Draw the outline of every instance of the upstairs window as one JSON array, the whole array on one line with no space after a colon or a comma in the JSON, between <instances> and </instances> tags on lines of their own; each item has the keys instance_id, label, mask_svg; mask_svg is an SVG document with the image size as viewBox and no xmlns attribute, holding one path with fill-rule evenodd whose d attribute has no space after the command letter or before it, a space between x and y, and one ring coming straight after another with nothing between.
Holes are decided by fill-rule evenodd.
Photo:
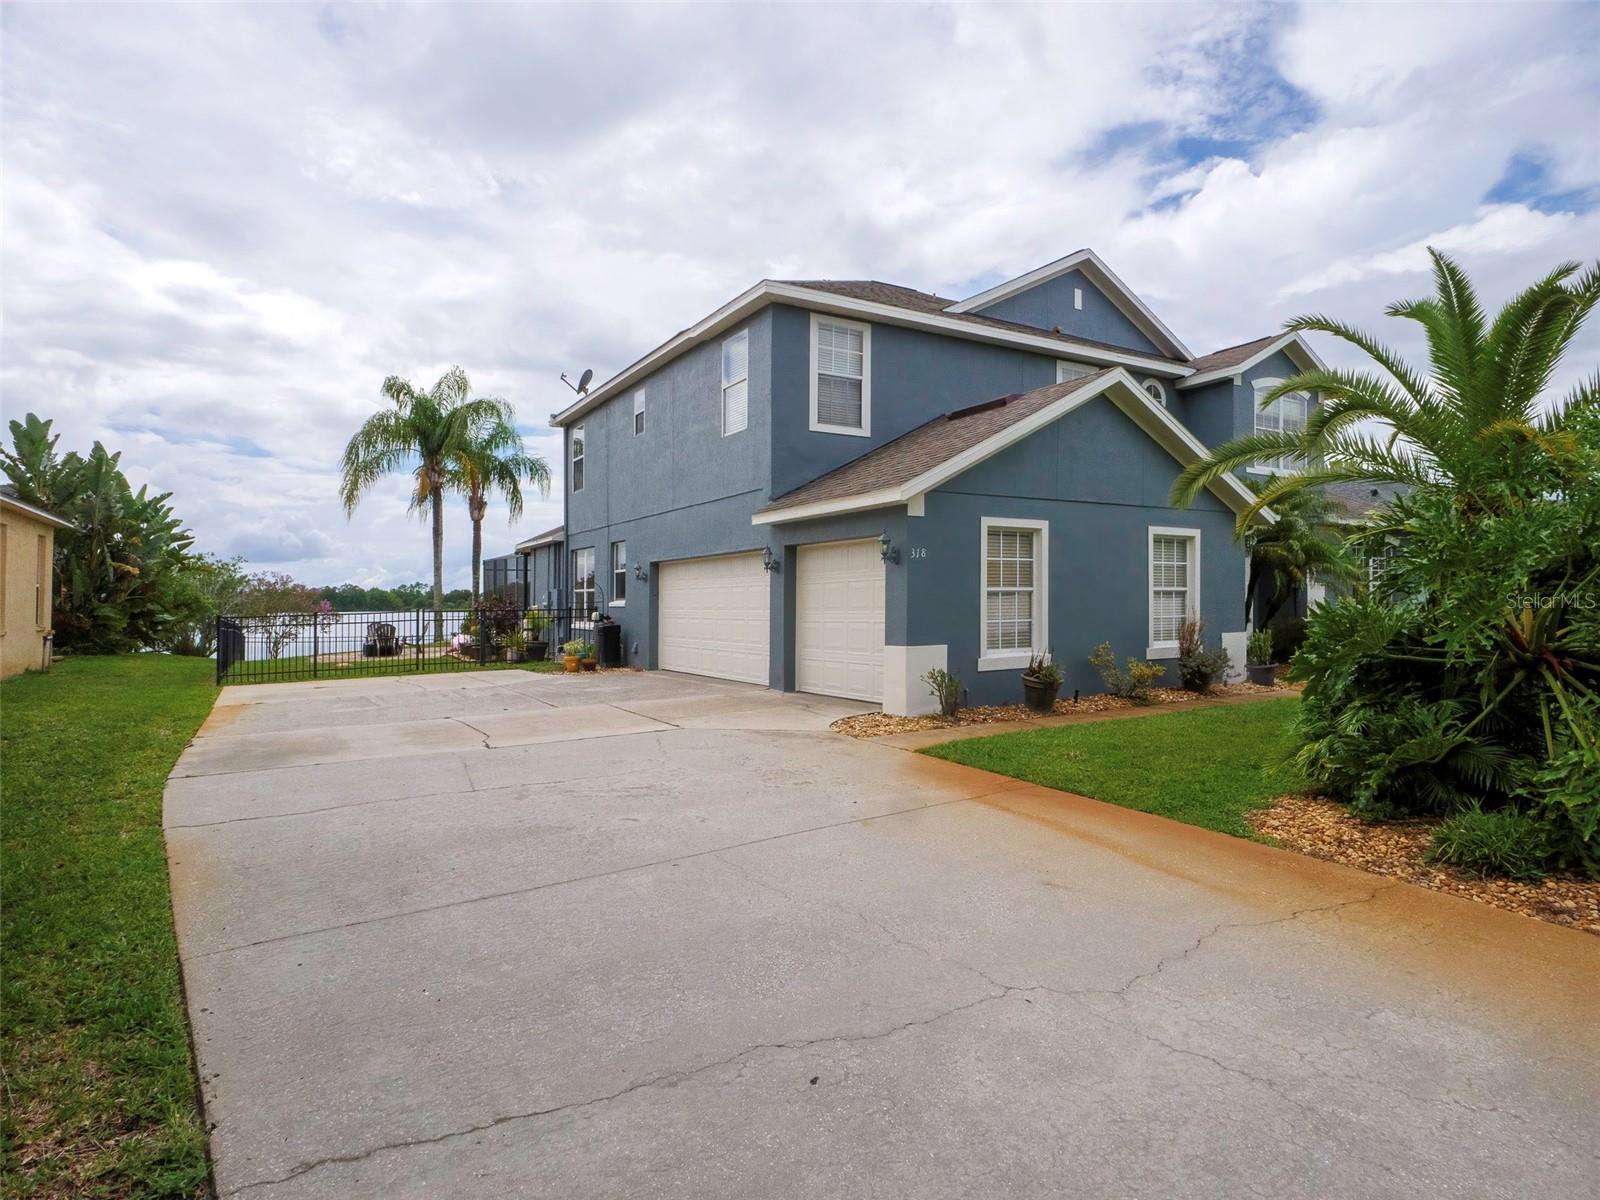
<instances>
[{"instance_id":1,"label":"upstairs window","mask_svg":"<svg viewBox=\"0 0 1600 1200\"><path fill-rule=\"evenodd\" d=\"M722 435L726 436L745 430L748 423L748 331L742 331L722 342L721 411Z\"/></svg>"},{"instance_id":2,"label":"upstairs window","mask_svg":"<svg viewBox=\"0 0 1600 1200\"><path fill-rule=\"evenodd\" d=\"M1263 379L1255 382L1256 411L1254 425L1255 433L1284 432L1296 434L1303 432L1310 409L1310 399L1303 393L1290 393L1280 397L1263 409L1260 400L1283 381L1275 379ZM1280 455L1259 461L1253 465L1253 470L1262 473L1288 473L1297 469L1297 459L1291 455Z\"/></svg>"},{"instance_id":3,"label":"upstairs window","mask_svg":"<svg viewBox=\"0 0 1600 1200\"><path fill-rule=\"evenodd\" d=\"M633 405L633 436L640 436L645 432L646 422L646 391L643 387L634 392Z\"/></svg>"},{"instance_id":4,"label":"upstairs window","mask_svg":"<svg viewBox=\"0 0 1600 1200\"><path fill-rule=\"evenodd\" d=\"M870 326L830 317L812 315L810 402L810 429L814 431L870 436Z\"/></svg>"},{"instance_id":5,"label":"upstairs window","mask_svg":"<svg viewBox=\"0 0 1600 1200\"><path fill-rule=\"evenodd\" d=\"M1150 644L1146 655L1171 657L1176 654L1182 624L1199 613L1197 575L1199 531L1193 530L1151 528L1149 549L1150 607Z\"/></svg>"},{"instance_id":6,"label":"upstairs window","mask_svg":"<svg viewBox=\"0 0 1600 1200\"><path fill-rule=\"evenodd\" d=\"M1151 398L1164 407L1167 405L1167 392L1163 383L1155 378L1148 378L1143 380L1140 386Z\"/></svg>"},{"instance_id":7,"label":"upstairs window","mask_svg":"<svg viewBox=\"0 0 1600 1200\"><path fill-rule=\"evenodd\" d=\"M582 491L584 484L584 459L585 455L584 426L580 424L573 427L571 435L571 465L570 469L571 489L574 493Z\"/></svg>"},{"instance_id":8,"label":"upstairs window","mask_svg":"<svg viewBox=\"0 0 1600 1200\"><path fill-rule=\"evenodd\" d=\"M1099 368L1094 367L1087 364L1063 360L1057 360L1056 382L1060 383L1085 377L1096 372Z\"/></svg>"}]
</instances>

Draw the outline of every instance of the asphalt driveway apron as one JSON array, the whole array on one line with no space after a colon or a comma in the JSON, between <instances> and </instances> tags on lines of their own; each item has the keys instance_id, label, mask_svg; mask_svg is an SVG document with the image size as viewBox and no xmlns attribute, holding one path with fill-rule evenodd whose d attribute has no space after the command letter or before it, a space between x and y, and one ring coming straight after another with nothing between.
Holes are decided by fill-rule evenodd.
<instances>
[{"instance_id":1,"label":"asphalt driveway apron","mask_svg":"<svg viewBox=\"0 0 1600 1200\"><path fill-rule=\"evenodd\" d=\"M165 816L178 930L220 1195L227 1197L1243 1197L1592 1197L1600 1171L1600 939L1353 871L828 732L828 721L863 706L661 673L558 677L509 672L230 688L170 779Z\"/></svg>"}]
</instances>

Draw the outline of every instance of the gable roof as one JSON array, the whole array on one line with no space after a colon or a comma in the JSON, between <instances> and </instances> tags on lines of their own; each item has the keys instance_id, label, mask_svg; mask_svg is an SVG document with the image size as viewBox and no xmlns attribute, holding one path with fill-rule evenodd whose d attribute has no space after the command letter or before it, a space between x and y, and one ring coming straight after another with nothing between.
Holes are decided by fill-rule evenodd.
<instances>
[{"instance_id":1,"label":"gable roof","mask_svg":"<svg viewBox=\"0 0 1600 1200\"><path fill-rule=\"evenodd\" d=\"M1075 270L1081 271L1100 291L1159 347L1176 359L1187 360L1193 356L1182 342L1104 262L1092 249L1084 248L1004 282L952 306L952 313L968 313L977 311Z\"/></svg>"},{"instance_id":2,"label":"gable roof","mask_svg":"<svg viewBox=\"0 0 1600 1200\"><path fill-rule=\"evenodd\" d=\"M1053 357L1069 358L1100 366L1130 366L1144 373L1176 380L1190 374L1185 350L1181 357L1163 357L986 316L957 312L943 297L876 281L787 281L764 280L656 348L550 418L554 426L568 425L690 348L717 337L772 303L786 303L810 310L935 332L971 340L1011 345Z\"/></svg>"},{"instance_id":3,"label":"gable roof","mask_svg":"<svg viewBox=\"0 0 1600 1200\"><path fill-rule=\"evenodd\" d=\"M1178 388L1185 389L1201 386L1240 374L1281 350L1302 370L1326 370L1326 366L1298 331L1267 336L1216 351L1187 363L1193 373L1178 382Z\"/></svg>"},{"instance_id":4,"label":"gable roof","mask_svg":"<svg viewBox=\"0 0 1600 1200\"><path fill-rule=\"evenodd\" d=\"M71 529L76 528L73 523L41 507L21 499L11 485L0 486L0 504L13 508L56 528L63 529Z\"/></svg>"},{"instance_id":5,"label":"gable roof","mask_svg":"<svg viewBox=\"0 0 1600 1200\"><path fill-rule=\"evenodd\" d=\"M1102 394L1184 465L1203 457L1207 450L1121 368L1112 368L1021 394L1005 396L944 414L770 502L752 517L754 524L777 524L836 513L918 503L923 495ZM1254 502L1253 493L1230 473L1213 483L1210 489L1237 514Z\"/></svg>"}]
</instances>

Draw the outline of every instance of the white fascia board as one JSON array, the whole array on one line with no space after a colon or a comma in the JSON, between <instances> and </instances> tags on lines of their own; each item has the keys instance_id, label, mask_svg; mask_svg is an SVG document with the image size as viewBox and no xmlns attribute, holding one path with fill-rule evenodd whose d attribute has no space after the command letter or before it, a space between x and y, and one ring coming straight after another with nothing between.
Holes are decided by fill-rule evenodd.
<instances>
[{"instance_id":1,"label":"white fascia board","mask_svg":"<svg viewBox=\"0 0 1600 1200\"><path fill-rule=\"evenodd\" d=\"M1152 399L1125 370L1118 369L1093 385L1071 393L901 485L895 487L753 515L753 525L779 524L855 511L910 503L1102 394L1108 394L1115 404L1184 467L1208 454L1207 448L1162 406ZM1254 493L1229 472L1207 486L1232 512L1241 513L1254 502ZM1264 509L1258 520L1275 520L1270 512Z\"/></svg>"},{"instance_id":2,"label":"white fascia board","mask_svg":"<svg viewBox=\"0 0 1600 1200\"><path fill-rule=\"evenodd\" d=\"M1277 338L1246 360L1230 366L1192 375L1179 381L1177 387L1186 390L1239 376L1282 350L1303 370L1326 370L1326 365L1298 332L1290 332Z\"/></svg>"},{"instance_id":3,"label":"white fascia board","mask_svg":"<svg viewBox=\"0 0 1600 1200\"><path fill-rule=\"evenodd\" d=\"M1175 334L1105 263L1092 249L1085 248L1014 278L951 306L948 311L955 313L974 312L1039 285L1081 267L1121 311L1171 352L1185 359L1195 357Z\"/></svg>"},{"instance_id":4,"label":"white fascia board","mask_svg":"<svg viewBox=\"0 0 1600 1200\"><path fill-rule=\"evenodd\" d=\"M1107 366L1133 366L1148 374L1180 380L1191 372L1186 366L1154 357L1110 350L1085 343L985 326L936 313L930 313L772 281L761 282L615 375L564 410L550 416L552 426L565 426L624 390L690 346L720 334L768 304L781 301L813 311L938 332L968 340L1017 346L1057 359L1066 358Z\"/></svg>"}]
</instances>

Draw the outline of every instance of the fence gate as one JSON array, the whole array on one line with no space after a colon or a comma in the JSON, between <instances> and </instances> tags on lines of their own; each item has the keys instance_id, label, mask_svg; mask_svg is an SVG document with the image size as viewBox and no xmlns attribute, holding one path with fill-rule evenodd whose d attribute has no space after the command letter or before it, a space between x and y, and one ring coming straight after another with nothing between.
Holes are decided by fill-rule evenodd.
<instances>
[{"instance_id":1,"label":"fence gate","mask_svg":"<svg viewBox=\"0 0 1600 1200\"><path fill-rule=\"evenodd\" d=\"M575 632L573 609L526 609L508 604L490 604L477 608L396 610L353 612L311 611L221 615L217 619L217 680L219 685L328 679L478 669L498 664L550 659ZM576 623L581 633L589 614Z\"/></svg>"}]
</instances>

